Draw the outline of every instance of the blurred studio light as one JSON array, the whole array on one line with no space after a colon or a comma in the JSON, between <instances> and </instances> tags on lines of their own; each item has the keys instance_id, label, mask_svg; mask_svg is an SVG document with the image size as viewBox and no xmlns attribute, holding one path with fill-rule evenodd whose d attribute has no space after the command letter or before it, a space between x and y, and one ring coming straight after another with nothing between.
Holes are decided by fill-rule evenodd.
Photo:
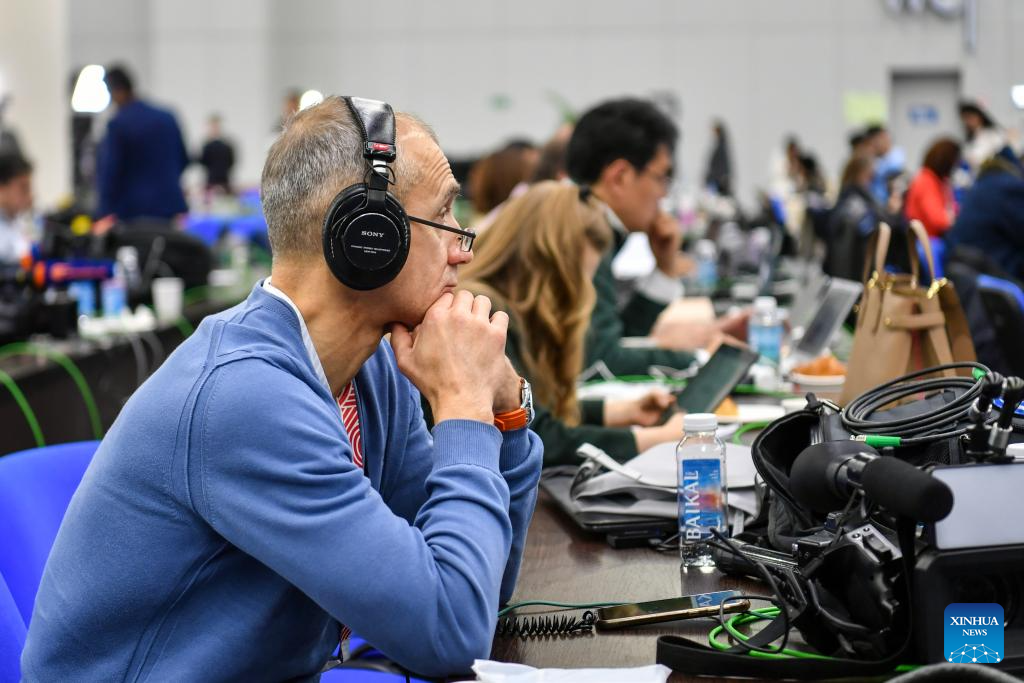
<instances>
[{"instance_id":1,"label":"blurred studio light","mask_svg":"<svg viewBox=\"0 0 1024 683\"><path fill-rule=\"evenodd\" d=\"M301 96L299 104L300 110L320 103L324 98L323 94L319 91L311 89L304 92Z\"/></svg>"},{"instance_id":2,"label":"blurred studio light","mask_svg":"<svg viewBox=\"0 0 1024 683\"><path fill-rule=\"evenodd\" d=\"M1018 84L1011 87L1011 98L1015 106L1019 109L1024 109L1024 84Z\"/></svg>"},{"instance_id":3,"label":"blurred studio light","mask_svg":"<svg viewBox=\"0 0 1024 683\"><path fill-rule=\"evenodd\" d=\"M78 113L98 113L106 109L110 101L110 94L104 82L105 69L99 65L88 65L81 70L73 91L71 102L72 109Z\"/></svg>"}]
</instances>

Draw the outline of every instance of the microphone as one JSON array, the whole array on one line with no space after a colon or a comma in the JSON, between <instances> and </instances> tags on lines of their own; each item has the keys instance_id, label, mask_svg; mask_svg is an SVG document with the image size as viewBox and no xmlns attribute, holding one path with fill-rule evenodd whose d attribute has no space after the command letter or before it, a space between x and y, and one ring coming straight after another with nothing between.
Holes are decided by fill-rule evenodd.
<instances>
[{"instance_id":1,"label":"microphone","mask_svg":"<svg viewBox=\"0 0 1024 683\"><path fill-rule=\"evenodd\" d=\"M882 457L872 448L854 440L815 444L804 450L793 463L790 475L792 492L799 501L817 512L824 513L840 510L846 506L851 495L857 490L892 513L922 522L934 522L946 517L952 509L954 495L946 484L914 466L895 457Z\"/></svg>"},{"instance_id":2,"label":"microphone","mask_svg":"<svg viewBox=\"0 0 1024 683\"><path fill-rule=\"evenodd\" d=\"M966 449L969 456L977 460L983 460L990 455L989 440L990 436L987 421L994 402L1003 392L1004 377L995 372L990 372L983 380L980 392L968 411L967 420L973 424L970 432Z\"/></svg>"},{"instance_id":3,"label":"microphone","mask_svg":"<svg viewBox=\"0 0 1024 683\"><path fill-rule=\"evenodd\" d=\"M1017 407L1024 396L1024 380L1017 377L1007 377L1003 385L1003 404L996 422L992 427L988 444L993 457L998 461L1004 461L1010 435L1013 430L1013 420Z\"/></svg>"}]
</instances>

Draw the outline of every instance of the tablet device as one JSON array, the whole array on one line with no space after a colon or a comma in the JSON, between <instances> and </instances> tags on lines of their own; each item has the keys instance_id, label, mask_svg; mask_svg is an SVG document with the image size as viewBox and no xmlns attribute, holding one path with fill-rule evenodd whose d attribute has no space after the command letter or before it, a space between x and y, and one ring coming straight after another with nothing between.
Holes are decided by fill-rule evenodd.
<instances>
[{"instance_id":1,"label":"tablet device","mask_svg":"<svg viewBox=\"0 0 1024 683\"><path fill-rule=\"evenodd\" d=\"M666 421L677 408L689 414L713 412L746 376L750 368L758 358L758 354L751 349L723 344L719 348L677 396L676 408L670 408L662 417L662 421Z\"/></svg>"}]
</instances>

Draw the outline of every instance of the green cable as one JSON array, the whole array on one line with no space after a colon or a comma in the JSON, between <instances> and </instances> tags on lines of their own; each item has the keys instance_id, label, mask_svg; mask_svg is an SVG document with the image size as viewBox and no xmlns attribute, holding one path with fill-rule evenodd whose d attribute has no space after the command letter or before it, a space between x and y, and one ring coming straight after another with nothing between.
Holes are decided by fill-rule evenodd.
<instances>
[{"instance_id":1,"label":"green cable","mask_svg":"<svg viewBox=\"0 0 1024 683\"><path fill-rule=\"evenodd\" d=\"M731 438L731 442L734 444L742 444L742 436L747 433L754 430L763 429L771 423L767 421L762 421L760 422L750 422L738 428Z\"/></svg>"},{"instance_id":2,"label":"green cable","mask_svg":"<svg viewBox=\"0 0 1024 683\"><path fill-rule=\"evenodd\" d=\"M858 435L852 440L864 442L868 445L876 448L899 447L902 441L901 437L884 435Z\"/></svg>"},{"instance_id":3,"label":"green cable","mask_svg":"<svg viewBox=\"0 0 1024 683\"><path fill-rule=\"evenodd\" d=\"M37 447L42 447L46 445L37 419L26 398L11 376L0 369L0 383L4 384L7 388L20 408L27 422L35 440Z\"/></svg>"},{"instance_id":4,"label":"green cable","mask_svg":"<svg viewBox=\"0 0 1024 683\"><path fill-rule=\"evenodd\" d=\"M716 649L724 651L730 649L730 644L721 642L718 638L724 630L731 638L745 642L751 637L740 632L737 627L756 621L776 618L780 612L779 607L768 607L751 610L746 613L735 615L726 622L717 626L710 631L708 638L709 644ZM753 650L748 652L750 656L763 659L778 660L797 658L801 659L832 660L836 658L818 654L785 648L776 653L770 653ZM918 669L919 665L906 664L895 667L894 672L902 673Z\"/></svg>"},{"instance_id":5,"label":"green cable","mask_svg":"<svg viewBox=\"0 0 1024 683\"><path fill-rule=\"evenodd\" d=\"M733 393L744 395L756 395L777 398L787 398L800 397L792 392L767 390L760 389L754 385L744 384L740 384L734 388Z\"/></svg>"},{"instance_id":6,"label":"green cable","mask_svg":"<svg viewBox=\"0 0 1024 683\"><path fill-rule=\"evenodd\" d=\"M15 355L41 355L58 364L66 371L76 385L86 407L94 437L98 440L103 438L103 430L101 418L95 400L87 382L77 365L66 355L60 352L41 345L27 342L14 342L0 347L0 357Z\"/></svg>"},{"instance_id":7,"label":"green cable","mask_svg":"<svg viewBox=\"0 0 1024 683\"><path fill-rule=\"evenodd\" d=\"M193 287L184 292L183 297L183 305L190 305L208 298L210 287L207 285L198 285L200 286Z\"/></svg>"},{"instance_id":8,"label":"green cable","mask_svg":"<svg viewBox=\"0 0 1024 683\"><path fill-rule=\"evenodd\" d=\"M498 611L498 617L501 617L510 612L522 607L531 606L550 606L571 609L579 609L616 606L630 603L622 602L579 603L566 603L538 600L531 600L511 604Z\"/></svg>"}]
</instances>

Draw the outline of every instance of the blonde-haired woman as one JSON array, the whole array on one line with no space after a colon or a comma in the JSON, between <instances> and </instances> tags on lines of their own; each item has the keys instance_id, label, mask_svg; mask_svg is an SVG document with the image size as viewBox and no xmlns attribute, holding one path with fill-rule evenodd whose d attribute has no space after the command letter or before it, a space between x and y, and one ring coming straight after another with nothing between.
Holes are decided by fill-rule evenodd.
<instances>
[{"instance_id":1,"label":"blonde-haired woman","mask_svg":"<svg viewBox=\"0 0 1024 683\"><path fill-rule=\"evenodd\" d=\"M491 298L494 308L509 313L510 324L506 351L514 366L532 385L536 411L533 427L545 444L545 465L579 462L574 452L581 443L591 442L618 459L629 458L659 442L677 439L681 431L681 415L660 426L652 426L673 399L668 393L657 391L633 400L577 401L575 387L584 359L584 341L596 295L591 281L604 251L611 242L611 231L600 208L575 185L550 181L535 184L528 192L508 202L485 233L476 240L474 261L461 269L462 287Z\"/></svg>"}]
</instances>

